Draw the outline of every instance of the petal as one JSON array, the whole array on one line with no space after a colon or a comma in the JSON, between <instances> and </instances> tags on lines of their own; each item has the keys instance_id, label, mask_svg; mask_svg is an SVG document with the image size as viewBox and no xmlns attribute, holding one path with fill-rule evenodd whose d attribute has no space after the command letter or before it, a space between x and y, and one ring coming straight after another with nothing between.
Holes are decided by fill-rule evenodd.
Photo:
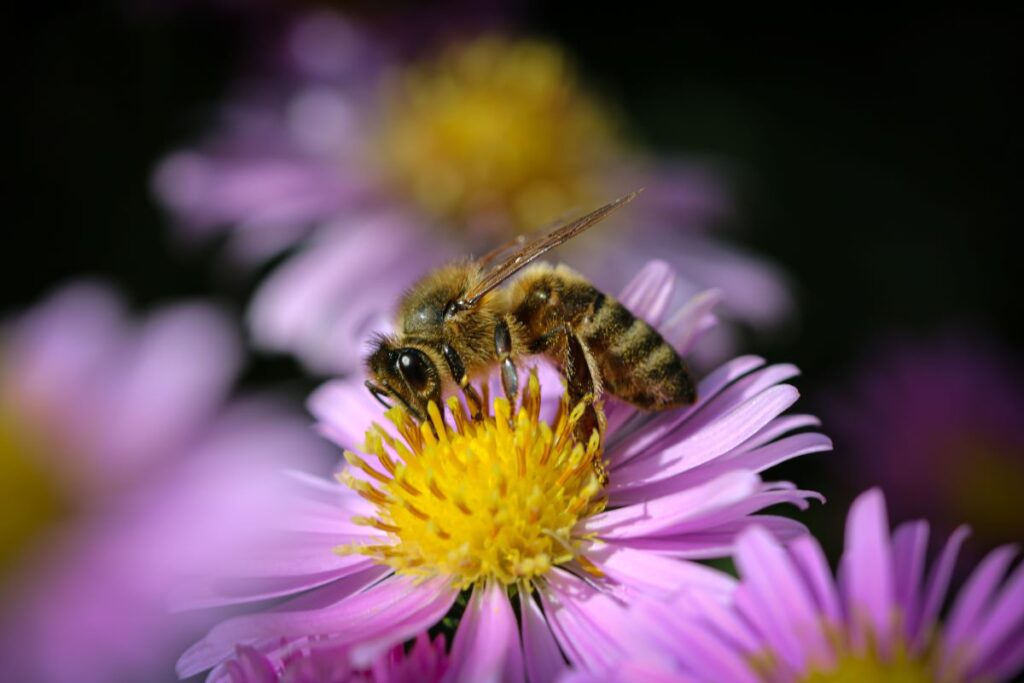
<instances>
[{"instance_id":1,"label":"petal","mask_svg":"<svg viewBox=\"0 0 1024 683\"><path fill-rule=\"evenodd\" d=\"M701 334L715 325L717 320L712 311L722 301L722 294L717 290L708 290L695 295L664 324L659 327L659 331L666 340L677 349L680 354L684 356L688 355L692 347Z\"/></svg>"},{"instance_id":2,"label":"petal","mask_svg":"<svg viewBox=\"0 0 1024 683\"><path fill-rule=\"evenodd\" d=\"M755 473L737 470L725 474L708 483L659 498L601 513L586 520L582 525L584 534L593 533L608 539L640 537L655 534L682 521L700 517L713 510L721 509L756 493L761 482Z\"/></svg>"},{"instance_id":3,"label":"petal","mask_svg":"<svg viewBox=\"0 0 1024 683\"><path fill-rule=\"evenodd\" d=\"M680 434L680 440L662 451L624 466L614 472L609 490L617 502L628 502L636 499L629 490L664 479L694 468L727 452L751 436L794 403L799 395L794 387L783 385L770 388L698 428L690 429L688 425L685 434Z\"/></svg>"},{"instance_id":4,"label":"petal","mask_svg":"<svg viewBox=\"0 0 1024 683\"><path fill-rule=\"evenodd\" d=\"M278 676L269 660L252 647L239 646L236 651L236 655L234 659L228 662L222 675L232 683L278 683Z\"/></svg>"},{"instance_id":5,"label":"petal","mask_svg":"<svg viewBox=\"0 0 1024 683\"><path fill-rule=\"evenodd\" d=\"M646 413L634 412L635 420L643 422L643 429L633 429L627 423L614 432L610 431L606 451L606 456L614 467L621 466L637 455L643 453L666 435L674 431L681 422L696 409L708 403L727 387L738 379L764 364L764 360L754 356L747 356L734 359L712 372L698 384L698 402L689 409L668 411L651 416Z\"/></svg>"},{"instance_id":6,"label":"petal","mask_svg":"<svg viewBox=\"0 0 1024 683\"><path fill-rule=\"evenodd\" d=\"M930 572L925 586L924 599L919 613L910 616L909 621L913 626L906 632L917 635L913 645L914 649L923 647L931 633L945 599L956 561L963 542L969 534L967 527L960 527L951 535Z\"/></svg>"},{"instance_id":7,"label":"petal","mask_svg":"<svg viewBox=\"0 0 1024 683\"><path fill-rule=\"evenodd\" d=\"M547 620L562 650L574 665L607 670L627 655L608 630L622 618L623 608L621 604L584 581L560 569L555 569L547 574L547 586L539 591Z\"/></svg>"},{"instance_id":8,"label":"petal","mask_svg":"<svg viewBox=\"0 0 1024 683\"><path fill-rule=\"evenodd\" d=\"M630 497L642 495L657 497L702 484L731 470L742 469L760 473L774 466L803 455L831 450L833 441L821 433L813 432L797 434L747 452L735 455L731 454L684 472L674 477L631 490ZM617 502L619 498L613 498L613 502Z\"/></svg>"},{"instance_id":9,"label":"petal","mask_svg":"<svg viewBox=\"0 0 1024 683\"><path fill-rule=\"evenodd\" d=\"M982 626L982 619L989 609L1007 569L1017 553L1017 547L1008 545L996 549L989 553L971 574L957 598L946 621L943 636L946 646L955 650L961 642L973 638Z\"/></svg>"},{"instance_id":10,"label":"petal","mask_svg":"<svg viewBox=\"0 0 1024 683\"><path fill-rule=\"evenodd\" d=\"M359 589L381 578L389 570L374 565L372 559L352 556L342 559L347 560L342 568L316 573L270 577L219 577L215 579L205 579L187 584L170 597L170 608L174 611L181 611L199 609L258 601L295 594L347 578Z\"/></svg>"},{"instance_id":11,"label":"petal","mask_svg":"<svg viewBox=\"0 0 1024 683\"><path fill-rule=\"evenodd\" d=\"M1001 650L1019 651L1024 640L1024 565L1017 567L1004 586L991 609L987 613L985 620L974 636L974 670L984 671L989 659Z\"/></svg>"},{"instance_id":12,"label":"petal","mask_svg":"<svg viewBox=\"0 0 1024 683\"><path fill-rule=\"evenodd\" d=\"M391 644L404 641L439 621L453 604L458 593L441 578L418 583L413 578L392 576L359 593L346 596L314 609L303 608L310 602L308 595L280 606L274 611L229 619L216 626L200 641L187 650L178 661L179 676L188 677L211 667L230 655L234 646L272 637L299 637L313 635L329 635L333 643L340 645L371 642ZM330 592L328 587L320 590Z\"/></svg>"},{"instance_id":13,"label":"petal","mask_svg":"<svg viewBox=\"0 0 1024 683\"><path fill-rule=\"evenodd\" d=\"M487 586L475 589L457 629L451 652L451 667L446 674L445 681L479 681L483 683L524 681L522 652L516 619L503 585L496 582L488 582Z\"/></svg>"},{"instance_id":14,"label":"petal","mask_svg":"<svg viewBox=\"0 0 1024 683\"><path fill-rule=\"evenodd\" d=\"M799 571L808 590L813 596L818 611L832 624L839 624L842 620L842 609L838 592L827 561L820 545L811 535L805 535L791 542L788 547L792 561Z\"/></svg>"},{"instance_id":15,"label":"petal","mask_svg":"<svg viewBox=\"0 0 1024 683\"><path fill-rule=\"evenodd\" d=\"M738 451L749 451L771 442L792 431L807 428L817 428L821 426L821 420L815 416L803 414L793 414L782 416L773 421L749 440L739 447Z\"/></svg>"},{"instance_id":16,"label":"petal","mask_svg":"<svg viewBox=\"0 0 1024 683\"><path fill-rule=\"evenodd\" d=\"M664 261L652 260L645 265L624 288L618 298L619 302L636 316L654 327L659 325L665 310L672 297L676 278L675 270Z\"/></svg>"},{"instance_id":17,"label":"petal","mask_svg":"<svg viewBox=\"0 0 1024 683\"><path fill-rule=\"evenodd\" d=\"M916 615L920 607L921 594L929 531L927 523L920 521L901 525L894 531L892 539L892 548L894 568L894 597L902 615ZM912 634L906 630L911 624L904 622L905 637L910 638Z\"/></svg>"},{"instance_id":18,"label":"petal","mask_svg":"<svg viewBox=\"0 0 1024 683\"><path fill-rule=\"evenodd\" d=\"M735 580L727 574L697 563L666 558L652 553L616 545L597 542L583 547L582 553L608 577L632 589L638 593L666 597L683 589L709 592L722 597L729 595L735 587Z\"/></svg>"},{"instance_id":19,"label":"petal","mask_svg":"<svg viewBox=\"0 0 1024 683\"><path fill-rule=\"evenodd\" d=\"M800 670L807 660L827 660L830 653L826 638L820 627L821 620L810 591L787 554L774 538L763 528L753 527L742 534L736 542L736 563L742 577L742 590L749 606L759 616L759 628L776 651L784 656L791 665Z\"/></svg>"},{"instance_id":20,"label":"petal","mask_svg":"<svg viewBox=\"0 0 1024 683\"><path fill-rule=\"evenodd\" d=\"M566 661L559 648L549 625L537 602L520 590L519 596L524 656L527 678L530 683L542 683L555 680L569 669Z\"/></svg>"},{"instance_id":21,"label":"petal","mask_svg":"<svg viewBox=\"0 0 1024 683\"><path fill-rule=\"evenodd\" d=\"M311 395L307 403L307 407L317 420L326 427L323 434L342 448L351 449L359 449L364 444L366 432L375 422L380 422L382 417L382 407L374 401L361 381L349 379L329 381L317 388Z\"/></svg>"},{"instance_id":22,"label":"petal","mask_svg":"<svg viewBox=\"0 0 1024 683\"><path fill-rule=\"evenodd\" d=\"M879 489L872 489L857 498L851 507L847 520L845 549L841 562L847 611L852 636L857 647L866 647L869 642L877 642L884 647L890 640L891 617L895 608L893 565L884 497Z\"/></svg>"}]
</instances>

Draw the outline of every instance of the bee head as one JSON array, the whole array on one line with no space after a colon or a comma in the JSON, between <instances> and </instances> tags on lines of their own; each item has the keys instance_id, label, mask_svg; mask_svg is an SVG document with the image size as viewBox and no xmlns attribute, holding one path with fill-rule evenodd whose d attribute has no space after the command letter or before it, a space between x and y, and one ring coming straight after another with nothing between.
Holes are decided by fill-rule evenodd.
<instances>
[{"instance_id":1,"label":"bee head","mask_svg":"<svg viewBox=\"0 0 1024 683\"><path fill-rule=\"evenodd\" d=\"M425 421L428 415L427 406L432 399L441 410L441 377L436 364L427 350L413 346L399 346L396 340L386 337L376 339L366 362L370 379L365 383L369 391L385 406L390 407L394 401L401 405L418 421Z\"/></svg>"}]
</instances>

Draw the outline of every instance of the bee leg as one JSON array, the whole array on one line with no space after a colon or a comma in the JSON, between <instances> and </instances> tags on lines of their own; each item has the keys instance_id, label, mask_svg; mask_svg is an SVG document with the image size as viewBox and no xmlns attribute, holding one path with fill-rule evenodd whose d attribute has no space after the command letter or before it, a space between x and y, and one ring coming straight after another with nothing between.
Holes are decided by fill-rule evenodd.
<instances>
[{"instance_id":1,"label":"bee leg","mask_svg":"<svg viewBox=\"0 0 1024 683\"><path fill-rule=\"evenodd\" d=\"M587 401L587 406L575 428L577 436L585 442L595 430L599 435L603 437L603 423L594 405L599 391L599 386L594 378L585 345L576 334L566 327L563 332L565 353L563 367L566 378L570 401L573 406L583 401Z\"/></svg>"},{"instance_id":2,"label":"bee leg","mask_svg":"<svg viewBox=\"0 0 1024 683\"><path fill-rule=\"evenodd\" d=\"M469 408L474 420L479 421L483 419L483 402L476 390L470 382L463 362L456 350L447 343L442 343L442 352L448 365L451 375L455 380L465 396Z\"/></svg>"},{"instance_id":3,"label":"bee leg","mask_svg":"<svg viewBox=\"0 0 1024 683\"><path fill-rule=\"evenodd\" d=\"M514 412L518 391L518 373L515 365L511 358L512 346L512 339L507 320L501 320L496 326L494 331L495 351L500 365L501 379L506 397Z\"/></svg>"}]
</instances>

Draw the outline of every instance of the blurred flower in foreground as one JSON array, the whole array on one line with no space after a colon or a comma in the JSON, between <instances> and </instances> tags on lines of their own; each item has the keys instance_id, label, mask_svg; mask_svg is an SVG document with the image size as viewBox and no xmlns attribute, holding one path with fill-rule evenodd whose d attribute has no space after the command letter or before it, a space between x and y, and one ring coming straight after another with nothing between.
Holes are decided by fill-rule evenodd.
<instances>
[{"instance_id":1,"label":"blurred flower in foreground","mask_svg":"<svg viewBox=\"0 0 1024 683\"><path fill-rule=\"evenodd\" d=\"M684 590L670 600L645 600L599 625L602 637L615 646L621 660L611 667L575 673L565 679L566 683L665 681L763 683L890 681L904 683L933 683L1010 680L1024 665L1024 566L1006 574L1019 550L1007 545L988 554L955 599L944 623L938 621L966 528L958 529L948 540L936 562L925 575L929 527L923 520L900 525L890 537L883 495L876 489L861 495L850 510L838 581L832 578L820 546L812 537L803 537L784 548L761 528L746 530L737 541L736 560L742 577L729 610L697 593Z\"/></svg>"},{"instance_id":2,"label":"blurred flower in foreground","mask_svg":"<svg viewBox=\"0 0 1024 683\"><path fill-rule=\"evenodd\" d=\"M402 644L396 646L364 667L355 667L350 663L348 651L344 648L319 647L314 639L305 646L293 644L289 654L276 664L252 647L239 647L235 658L224 666L222 680L226 683L441 683L449 668L443 635L432 640L425 634L420 634L407 654Z\"/></svg>"},{"instance_id":3,"label":"blurred flower in foreground","mask_svg":"<svg viewBox=\"0 0 1024 683\"><path fill-rule=\"evenodd\" d=\"M172 654L197 626L196 619L171 620L166 614L165 593L177 572L207 571L218 555L246 545L261 524L259 510L275 496L280 454L292 465L306 466L314 456L328 457L304 424L264 399L224 402L239 365L239 349L227 321L213 308L198 304L181 304L159 310L140 322L128 320L121 302L107 287L78 283L60 291L38 307L5 325L0 345L0 656L6 681L72 681L157 680L171 671Z\"/></svg>"},{"instance_id":4,"label":"blurred flower in foreground","mask_svg":"<svg viewBox=\"0 0 1024 683\"><path fill-rule=\"evenodd\" d=\"M286 34L287 69L277 79L266 77L228 109L220 131L199 148L171 155L155 174L156 193L192 234L229 230L236 250L255 259L304 239L313 226L318 232L273 273L256 295L249 315L256 340L267 348L295 353L316 371L354 371L367 333L382 320L403 288L444 259L481 253L506 240L645 186L647 191L627 221L614 221L575 244L570 261L608 290L617 291L651 254L671 254L683 278L679 301L710 286L724 290L726 311L756 325L771 325L787 312L790 301L781 277L771 266L719 244L706 230L731 211L721 182L710 170L680 161L656 161L627 146L610 112L583 90L565 55L554 44L489 36L448 44L409 63L392 56L398 47L371 38L337 15L317 14L300 18Z\"/></svg>"},{"instance_id":5,"label":"blurred flower in foreground","mask_svg":"<svg viewBox=\"0 0 1024 683\"><path fill-rule=\"evenodd\" d=\"M861 367L855 384L833 394L828 418L835 426L845 455L841 459L844 475L859 485L880 485L889 495L895 513L902 517L926 516L947 532L961 521L969 523L985 546L1024 538L1024 517L1020 511L1020 494L1024 489L1024 374L1017 360L986 338L951 336L929 342L898 341L871 356Z\"/></svg>"},{"instance_id":6,"label":"blurred flower in foreground","mask_svg":"<svg viewBox=\"0 0 1024 683\"><path fill-rule=\"evenodd\" d=\"M687 585L718 601L732 588L730 577L690 560L728 555L738 532L759 522L783 540L803 534L803 526L791 519L752 513L780 502L802 507L815 495L785 483L765 483L757 473L786 459L829 448L829 440L818 432L788 433L818 423L808 415L780 415L798 399L795 388L781 383L797 373L792 366L764 366L761 359L743 356L723 365L700 382L698 403L691 408L648 414L608 398L606 448L602 455L596 436L586 444L575 442L573 425L583 410L551 395L562 379L545 364L532 373L518 410L513 413L504 397L494 401L494 414L474 424L456 398L449 399L447 421L435 410L431 423L417 427L400 408L388 411L389 428L374 424L380 409L357 378L328 383L311 398L323 434L346 448L361 444L362 455L346 451L348 466L334 482L301 477L302 503L285 525L292 533L273 557L239 558L239 578L261 575L277 596L308 591L268 612L225 620L181 657L178 672L187 677L214 666L217 681L238 644L257 647L273 662L288 657L293 643L312 637L349 651L354 665L366 665L378 654L441 622L455 605L466 607L454 636L450 663L452 680L552 680L570 662L603 662L612 652L605 641L590 636L589 623L603 621L613 606L641 595L663 596ZM684 353L712 322L713 296L699 296L662 325L675 277L664 263L652 263L626 290L620 300ZM266 586L251 588L223 578L198 588L192 603L206 605L267 597ZM603 457L610 478L606 487L595 474L594 458ZM489 391L501 395L493 377Z\"/></svg>"}]
</instances>

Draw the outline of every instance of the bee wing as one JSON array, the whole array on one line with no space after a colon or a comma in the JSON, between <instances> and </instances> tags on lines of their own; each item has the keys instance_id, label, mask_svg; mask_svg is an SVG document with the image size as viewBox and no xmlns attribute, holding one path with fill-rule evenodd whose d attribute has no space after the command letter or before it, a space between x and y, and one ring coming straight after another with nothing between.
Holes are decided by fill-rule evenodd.
<instances>
[{"instance_id":1,"label":"bee wing","mask_svg":"<svg viewBox=\"0 0 1024 683\"><path fill-rule=\"evenodd\" d=\"M564 222L547 234L534 239L508 255L506 259L494 266L483 275L478 283L463 295L462 300L458 302L460 308L469 308L476 304L479 299L540 256L590 228L618 209L632 201L640 193L638 189L590 213L569 222ZM503 245L480 260L481 263L486 263L513 245Z\"/></svg>"}]
</instances>

